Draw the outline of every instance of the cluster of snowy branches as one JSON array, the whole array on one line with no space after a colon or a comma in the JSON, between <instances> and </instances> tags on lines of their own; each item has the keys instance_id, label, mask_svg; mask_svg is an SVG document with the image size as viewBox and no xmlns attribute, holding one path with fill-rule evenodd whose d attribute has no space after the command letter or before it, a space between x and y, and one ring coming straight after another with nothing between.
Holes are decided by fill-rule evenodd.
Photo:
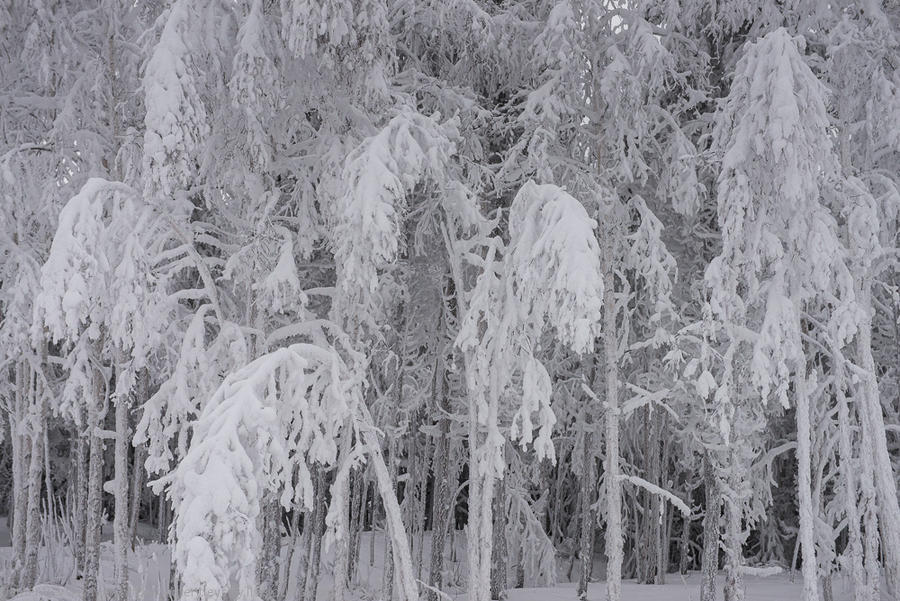
<instances>
[{"instance_id":1,"label":"cluster of snowy branches","mask_svg":"<svg viewBox=\"0 0 900 601\"><path fill-rule=\"evenodd\" d=\"M189 601L312 601L324 591L342 601L360 584L362 533L384 538L383 600L415 601L466 588L469 601L497 600L507 588L576 578L582 600L597 556L605 559L607 597L620 601L622 578L660 584L671 571L703 570L701 601L715 601L715 572L724 567L726 599L743 600L743 574L801 568L804 601L830 600L833 579L848 577L857 601L900 592L900 8L890 1L662 0L154 0L13 0L0 6L0 509L9 516L14 561L0 588L10 595L38 584L47 523L64 521L84 601L97 601L104 515L113 515L114 601L142 598L129 580L128 555L150 524L171 550L170 596Z\"/></svg>"}]
</instances>

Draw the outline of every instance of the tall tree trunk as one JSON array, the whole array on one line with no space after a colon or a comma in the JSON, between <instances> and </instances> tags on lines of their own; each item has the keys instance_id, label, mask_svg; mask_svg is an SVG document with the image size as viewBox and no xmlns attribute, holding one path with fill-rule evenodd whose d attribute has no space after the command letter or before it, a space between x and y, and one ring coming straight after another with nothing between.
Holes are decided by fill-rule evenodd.
<instances>
[{"instance_id":1,"label":"tall tree trunk","mask_svg":"<svg viewBox=\"0 0 900 601\"><path fill-rule=\"evenodd\" d=\"M147 445L139 445L134 450L132 470L131 499L129 521L129 538L132 550L134 550L139 519L140 509L144 484L144 477L145 469L144 464L147 454Z\"/></svg>"},{"instance_id":2,"label":"tall tree trunk","mask_svg":"<svg viewBox=\"0 0 900 601\"><path fill-rule=\"evenodd\" d=\"M579 601L586 601L588 585L590 581L593 558L593 547L595 531L595 517L592 508L594 484L596 476L594 472L594 459L592 451L592 435L590 430L592 426L584 416L583 421L586 430L583 443L583 464L579 490L580 502L580 530L579 553L581 564L577 593Z\"/></svg>"},{"instance_id":3,"label":"tall tree trunk","mask_svg":"<svg viewBox=\"0 0 900 601\"><path fill-rule=\"evenodd\" d=\"M19 576L24 568L26 549L26 532L28 501L28 469L30 465L30 442L24 431L27 404L26 363L21 361L16 365L15 375L14 407L9 417L12 451L13 509L12 522L12 548L13 566L10 583L12 590L17 590Z\"/></svg>"},{"instance_id":4,"label":"tall tree trunk","mask_svg":"<svg viewBox=\"0 0 900 601\"><path fill-rule=\"evenodd\" d=\"M104 459L104 447L100 432L102 418L106 405L106 385L100 373L95 373L93 397L88 399L87 435L90 443L90 449L88 475L88 491L86 507L86 520L83 601L97 601L98 595L99 557L101 529L102 489L102 478Z\"/></svg>"},{"instance_id":5,"label":"tall tree trunk","mask_svg":"<svg viewBox=\"0 0 900 601\"><path fill-rule=\"evenodd\" d=\"M701 564L702 574L701 578L700 601L716 601L716 578L718 570L720 498L714 470L708 454L703 461L705 498L705 515L703 523L703 544Z\"/></svg>"},{"instance_id":6,"label":"tall tree trunk","mask_svg":"<svg viewBox=\"0 0 900 601\"><path fill-rule=\"evenodd\" d=\"M415 558L416 576L418 580L422 580L423 561L426 529L430 507L428 503L428 474L432 467L430 462L433 455L433 445L430 438L425 438L420 465L421 475L419 481L419 486L417 500L418 512L417 510L416 527L417 541L415 545Z\"/></svg>"},{"instance_id":7,"label":"tall tree trunk","mask_svg":"<svg viewBox=\"0 0 900 601\"><path fill-rule=\"evenodd\" d=\"M449 432L450 422L447 417L441 417L438 438L435 447L433 466L434 476L434 488L432 508L432 542L429 575L430 586L440 591L442 583L446 538L449 529L453 511L453 501L450 497L452 493L450 479ZM428 601L438 601L438 595L433 589L427 592Z\"/></svg>"},{"instance_id":8,"label":"tall tree trunk","mask_svg":"<svg viewBox=\"0 0 900 601\"><path fill-rule=\"evenodd\" d=\"M861 512L865 531L864 536L865 553L864 564L866 575L865 596L867 600L876 601L880 599L880 592L882 573L879 561L879 553L881 542L875 474L873 439L869 431L871 426L870 422L863 414L866 409L864 400L858 396L855 402L861 428L861 435L859 439L861 467L859 474L859 480L862 508Z\"/></svg>"},{"instance_id":9,"label":"tall tree trunk","mask_svg":"<svg viewBox=\"0 0 900 601\"><path fill-rule=\"evenodd\" d=\"M660 556L662 552L662 534L663 528L662 519L664 508L660 495L646 493L649 498L649 513L645 516L648 521L649 529L649 535L646 543L648 568L646 581L661 584L664 577L660 568ZM661 473L660 436L661 423L660 418L661 411L653 409L649 404L650 422L648 451L649 455L649 472L650 482L658 486L662 483Z\"/></svg>"},{"instance_id":10,"label":"tall tree trunk","mask_svg":"<svg viewBox=\"0 0 900 601\"><path fill-rule=\"evenodd\" d=\"M147 443L137 446L133 449L131 499L129 522L129 537L132 549L134 548L142 498L143 494L145 470L145 463L148 451ZM139 375L137 382L136 405L143 406L149 397L149 373L144 369Z\"/></svg>"},{"instance_id":11,"label":"tall tree trunk","mask_svg":"<svg viewBox=\"0 0 900 601\"><path fill-rule=\"evenodd\" d=\"M876 367L871 347L871 314L867 312L865 318L858 328L857 341L857 350L862 368L865 373L863 380L860 413L871 437L871 446L873 453L875 482L882 536L882 545L885 561L885 575L888 591L896 597L900 596L900 501L898 501L897 484L887 444L886 430L876 375ZM864 280L859 300L860 305L871 311L871 281L868 277Z\"/></svg>"},{"instance_id":12,"label":"tall tree trunk","mask_svg":"<svg viewBox=\"0 0 900 601\"><path fill-rule=\"evenodd\" d=\"M656 584L664 585L670 560L670 539L674 517L674 509L660 498L658 519L660 524L660 538L657 555ZM658 438L661 442L661 451L659 481L659 485L664 486L666 482L666 473L670 462L671 440L663 440L663 433L668 431L668 414L661 411L657 411L659 422Z\"/></svg>"},{"instance_id":13,"label":"tall tree trunk","mask_svg":"<svg viewBox=\"0 0 900 601\"><path fill-rule=\"evenodd\" d=\"M366 491L364 473L362 469L357 468L353 470L351 477L351 485L349 547L348 581L352 583L356 580L356 576L359 557L359 545Z\"/></svg>"},{"instance_id":14,"label":"tall tree trunk","mask_svg":"<svg viewBox=\"0 0 900 601\"><path fill-rule=\"evenodd\" d=\"M277 601L280 568L280 531L281 509L276 496L268 492L264 497L260 513L262 540L262 548L257 567L258 596L263 601Z\"/></svg>"},{"instance_id":15,"label":"tall tree trunk","mask_svg":"<svg viewBox=\"0 0 900 601\"><path fill-rule=\"evenodd\" d=\"M800 523L799 532L802 556L802 564L803 584L802 601L818 601L817 562L815 544L815 518L811 487L811 446L810 401L807 388L806 367L804 365L799 367L795 382L797 403L796 410L797 436L798 488L799 519Z\"/></svg>"},{"instance_id":16,"label":"tall tree trunk","mask_svg":"<svg viewBox=\"0 0 900 601\"><path fill-rule=\"evenodd\" d=\"M375 492L376 483L373 483L373 488L370 515L370 520L369 555L369 565L370 571L374 566L376 543L376 536L375 538L377 516L379 512L379 503L378 496Z\"/></svg>"},{"instance_id":17,"label":"tall tree trunk","mask_svg":"<svg viewBox=\"0 0 900 601\"><path fill-rule=\"evenodd\" d=\"M494 523L493 528L494 535L492 553L491 586L491 599L500 600L507 587L508 570L507 557L506 530L506 488L505 479L501 478L496 481L497 490L494 497L493 512Z\"/></svg>"},{"instance_id":18,"label":"tall tree trunk","mask_svg":"<svg viewBox=\"0 0 900 601\"><path fill-rule=\"evenodd\" d=\"M337 506L336 521L333 525L336 540L335 561L333 575L333 583L334 601L344 601L348 583L350 555L349 517L350 505L350 488L351 471L342 465L336 472L334 484L332 488L331 502ZM342 428L340 458L342 464L350 460L352 429L348 419ZM340 494L333 493L340 490L344 491Z\"/></svg>"},{"instance_id":19,"label":"tall tree trunk","mask_svg":"<svg viewBox=\"0 0 900 601\"><path fill-rule=\"evenodd\" d=\"M27 590L33 588L37 579L37 565L38 555L41 539L41 515L40 511L43 465L44 461L43 446L44 429L46 425L44 394L37 389L36 375L32 370L29 387L29 395L32 397L29 428L31 453L28 474L28 495L26 525L26 552L23 572L20 581L20 587Z\"/></svg>"},{"instance_id":20,"label":"tall tree trunk","mask_svg":"<svg viewBox=\"0 0 900 601\"><path fill-rule=\"evenodd\" d=\"M725 521L725 540L726 558L725 581L725 601L743 601L745 597L742 570L742 549L743 545L742 526L742 510L740 506L740 499L732 498L735 488L735 478L730 477L732 493L724 497ZM730 465L735 466L734 461Z\"/></svg>"},{"instance_id":21,"label":"tall tree trunk","mask_svg":"<svg viewBox=\"0 0 900 601\"><path fill-rule=\"evenodd\" d=\"M159 542L164 543L168 540L168 514L165 494L161 493L157 498L157 535Z\"/></svg>"},{"instance_id":22,"label":"tall tree trunk","mask_svg":"<svg viewBox=\"0 0 900 601\"><path fill-rule=\"evenodd\" d=\"M393 597L394 573L394 561L393 548L389 531L386 501L382 494L382 505L385 515L384 534L383 572L382 589L382 598L386 601L391 601ZM387 466L392 493L394 490L394 482L396 482L396 461L395 457L396 443L392 439L388 444Z\"/></svg>"},{"instance_id":23,"label":"tall tree trunk","mask_svg":"<svg viewBox=\"0 0 900 601\"><path fill-rule=\"evenodd\" d=\"M691 519L687 516L682 516L682 527L681 538L679 548L679 574L686 575L689 569L690 542L691 528ZM685 498L690 500L690 493L686 493Z\"/></svg>"},{"instance_id":24,"label":"tall tree trunk","mask_svg":"<svg viewBox=\"0 0 900 601\"><path fill-rule=\"evenodd\" d=\"M75 544L76 578L82 578L85 570L85 553L88 507L89 475L89 461L91 433L91 429L87 424L88 416L85 406L78 407L79 423L75 429L76 470L75 493L75 499L73 520L75 531Z\"/></svg>"},{"instance_id":25,"label":"tall tree trunk","mask_svg":"<svg viewBox=\"0 0 900 601\"><path fill-rule=\"evenodd\" d=\"M301 541L302 553L300 557L300 562L298 567L296 585L296 594L298 601L306 601L306 580L308 575L314 535L315 511L318 501L316 495L314 498L313 510L304 512L303 519L303 531ZM318 480L317 476L313 484L315 492Z\"/></svg>"},{"instance_id":26,"label":"tall tree trunk","mask_svg":"<svg viewBox=\"0 0 900 601\"><path fill-rule=\"evenodd\" d=\"M316 601L320 568L321 550L321 540L324 532L326 511L325 500L326 479L323 467L318 466L316 476L316 489L315 505L312 518L312 531L303 600L308 601Z\"/></svg>"},{"instance_id":27,"label":"tall tree trunk","mask_svg":"<svg viewBox=\"0 0 900 601\"><path fill-rule=\"evenodd\" d=\"M114 588L113 597L114 601L128 601L128 572L127 559L131 538L129 528L130 516L129 503L128 443L129 439L128 408L129 404L127 396L118 396L115 400L115 425L116 429L115 452L115 508L113 528L114 532Z\"/></svg>"},{"instance_id":28,"label":"tall tree trunk","mask_svg":"<svg viewBox=\"0 0 900 601\"><path fill-rule=\"evenodd\" d=\"M844 483L844 502L848 528L848 543L845 553L850 566L850 575L853 583L854 601L866 601L865 596L865 575L863 563L863 552L857 491L848 403L845 391L845 374L842 360L837 358L835 368L835 388L838 410L840 468Z\"/></svg>"},{"instance_id":29,"label":"tall tree trunk","mask_svg":"<svg viewBox=\"0 0 900 601\"><path fill-rule=\"evenodd\" d=\"M299 542L299 535L301 511L299 507L295 507L291 516L289 530L289 549L286 559L286 564L284 567L284 576L279 582L279 601L287 601L288 590L291 580L295 556Z\"/></svg>"},{"instance_id":30,"label":"tall tree trunk","mask_svg":"<svg viewBox=\"0 0 900 601\"><path fill-rule=\"evenodd\" d=\"M392 540L392 562L397 572L397 582L399 586L400 601L417 601L419 597L407 535L404 531L401 512L389 473L381 451L381 446L374 432L374 428L369 427L363 431L363 441L366 446L384 504L387 529ZM362 406L364 423L371 426L373 422L366 407Z\"/></svg>"},{"instance_id":31,"label":"tall tree trunk","mask_svg":"<svg viewBox=\"0 0 900 601\"><path fill-rule=\"evenodd\" d=\"M607 242L607 259L604 263L604 301L603 316L607 411L606 412L606 496L607 514L606 533L607 575L607 601L620 601L623 554L622 507L619 461L618 353L615 296L615 277L613 272L611 243Z\"/></svg>"}]
</instances>

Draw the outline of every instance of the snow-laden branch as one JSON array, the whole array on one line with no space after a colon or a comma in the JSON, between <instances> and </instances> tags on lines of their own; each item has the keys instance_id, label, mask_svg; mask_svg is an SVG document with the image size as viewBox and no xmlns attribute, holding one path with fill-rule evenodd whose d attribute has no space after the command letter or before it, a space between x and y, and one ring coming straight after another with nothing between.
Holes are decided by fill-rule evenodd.
<instances>
[{"instance_id":1,"label":"snow-laden branch","mask_svg":"<svg viewBox=\"0 0 900 601\"><path fill-rule=\"evenodd\" d=\"M690 516L691 512L690 508L686 505L684 501L672 493L637 476L621 474L618 477L619 481L626 481L668 501L674 506L685 516Z\"/></svg>"},{"instance_id":2,"label":"snow-laden branch","mask_svg":"<svg viewBox=\"0 0 900 601\"><path fill-rule=\"evenodd\" d=\"M379 488L385 500L395 556L406 600L417 596L405 532L372 420L361 399L361 371L346 363L338 349L300 342L268 353L228 375L195 421L191 445L175 471L154 483L157 487L168 484L175 511L176 544L173 556L183 579L183 600L210 601L235 598L241 601L256 600L256 562L263 541L256 522L266 490L275 494L284 508L312 506L314 492L309 466L316 462L325 468L341 462L342 467L332 488L332 508L343 506L334 500L345 493L350 466L366 451L373 460ZM330 540L345 537L346 521L330 513ZM354 434L363 445L348 455L349 443ZM343 452L339 452L338 441L342 441Z\"/></svg>"}]
</instances>

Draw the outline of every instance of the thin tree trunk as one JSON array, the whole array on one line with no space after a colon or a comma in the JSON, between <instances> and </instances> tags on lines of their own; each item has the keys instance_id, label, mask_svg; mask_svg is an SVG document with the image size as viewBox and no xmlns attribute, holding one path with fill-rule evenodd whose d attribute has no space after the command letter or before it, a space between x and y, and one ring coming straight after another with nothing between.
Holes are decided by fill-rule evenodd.
<instances>
[{"instance_id":1,"label":"thin tree trunk","mask_svg":"<svg viewBox=\"0 0 900 601\"><path fill-rule=\"evenodd\" d=\"M612 264L612 254L611 243L607 243L607 259L604 266L604 281L605 287L603 316L604 338L604 351L606 367L606 472L605 476L607 501L606 547L607 561L607 601L620 601L623 554L623 548L621 484L619 480L619 418L618 395L618 353L614 290L615 282Z\"/></svg>"},{"instance_id":2,"label":"thin tree trunk","mask_svg":"<svg viewBox=\"0 0 900 601\"><path fill-rule=\"evenodd\" d=\"M24 568L26 545L26 532L28 501L27 488L28 484L27 473L30 462L30 443L23 430L26 414L26 364L20 360L15 369L15 377L14 408L9 418L12 448L13 509L12 522L12 547L13 567L11 575L11 587L14 592L19 587L19 576Z\"/></svg>"},{"instance_id":3,"label":"thin tree trunk","mask_svg":"<svg viewBox=\"0 0 900 601\"><path fill-rule=\"evenodd\" d=\"M321 540L324 532L326 508L325 501L326 478L323 468L318 467L316 477L316 491L315 508L313 512L311 543L309 554L303 600L308 601L316 601L317 595L321 554Z\"/></svg>"},{"instance_id":4,"label":"thin tree trunk","mask_svg":"<svg viewBox=\"0 0 900 601\"><path fill-rule=\"evenodd\" d=\"M284 577L280 579L279 584L280 585L278 597L280 601L287 601L288 590L292 575L292 569L296 552L298 545L298 538L301 512L299 508L295 507L291 516L289 538L289 548L284 569Z\"/></svg>"},{"instance_id":5,"label":"thin tree trunk","mask_svg":"<svg viewBox=\"0 0 900 601\"><path fill-rule=\"evenodd\" d=\"M134 550L140 511L145 472L144 463L147 453L147 445L139 445L134 450L134 456L132 470L131 500L129 520L129 538L131 542L131 548Z\"/></svg>"},{"instance_id":6,"label":"thin tree trunk","mask_svg":"<svg viewBox=\"0 0 900 601\"><path fill-rule=\"evenodd\" d=\"M402 517L388 469L381 451L381 447L374 432L374 428L369 428L363 431L363 441L367 448L385 508L386 523L390 536L393 540L392 549L392 563L398 572L397 577L400 595L400 601L418 601L418 587L415 580L411 554L406 534L403 528ZM362 405L364 423L368 425L373 423L366 407Z\"/></svg>"},{"instance_id":7,"label":"thin tree trunk","mask_svg":"<svg viewBox=\"0 0 900 601\"><path fill-rule=\"evenodd\" d=\"M394 567L393 550L389 534L389 530L386 501L382 496L383 509L385 513L384 536L383 570L382 591L382 597L384 601L391 601L393 597L394 573ZM393 440L388 443L388 453L387 464L388 468L390 485L393 492L394 486L396 470L395 463L395 443Z\"/></svg>"},{"instance_id":8,"label":"thin tree trunk","mask_svg":"<svg viewBox=\"0 0 900 601\"><path fill-rule=\"evenodd\" d=\"M586 431L584 436L583 463L579 490L581 515L580 520L581 526L579 548L579 554L581 561L581 567L577 591L579 601L586 601L588 585L590 581L593 558L593 545L595 530L595 518L592 508L593 486L596 476L594 472L594 460L592 452L592 444L591 425L583 416L583 421Z\"/></svg>"},{"instance_id":9,"label":"thin tree trunk","mask_svg":"<svg viewBox=\"0 0 900 601\"><path fill-rule=\"evenodd\" d=\"M718 487L716 483L715 475L710 458L706 455L703 461L705 497L705 515L703 523L703 545L701 565L702 575L701 580L700 601L716 601L716 578L718 570L719 536L719 521L720 505Z\"/></svg>"},{"instance_id":10,"label":"thin tree trunk","mask_svg":"<svg viewBox=\"0 0 900 601\"><path fill-rule=\"evenodd\" d=\"M351 472L342 467L337 470L332 491L343 489L343 494L332 494L331 502L337 506L336 521L334 525L336 544L336 553L333 577L334 601L344 601L348 583L350 563L350 542L348 516L350 509L350 499L349 495ZM350 458L352 430L348 419L342 429L340 456L342 462L347 462Z\"/></svg>"},{"instance_id":11,"label":"thin tree trunk","mask_svg":"<svg viewBox=\"0 0 900 601\"><path fill-rule=\"evenodd\" d=\"M689 568L690 539L691 529L691 519L686 516L682 516L682 527L681 538L679 548L679 573L682 575L687 575ZM690 495L686 493L685 498L690 498Z\"/></svg>"},{"instance_id":12,"label":"thin tree trunk","mask_svg":"<svg viewBox=\"0 0 900 601\"><path fill-rule=\"evenodd\" d=\"M499 600L507 588L508 567L507 562L506 525L506 488L505 479L501 478L496 481L497 490L494 499L493 512L494 525L494 535L492 553L491 586L491 599Z\"/></svg>"},{"instance_id":13,"label":"thin tree trunk","mask_svg":"<svg viewBox=\"0 0 900 601\"><path fill-rule=\"evenodd\" d=\"M429 576L430 586L439 591L442 585L446 538L450 525L453 509L453 503L451 499L449 443L449 429L450 423L448 418L442 417L440 421L440 426L438 439L435 445L434 465L434 490L432 508L432 543ZM427 594L428 601L438 601L438 594L430 589Z\"/></svg>"},{"instance_id":14,"label":"thin tree trunk","mask_svg":"<svg viewBox=\"0 0 900 601\"><path fill-rule=\"evenodd\" d=\"M88 415L84 406L78 408L79 416L79 424L76 428L75 438L76 442L76 471L74 516L76 572L78 578L82 578L85 570L85 558L88 506L90 441L92 437L91 428L87 425Z\"/></svg>"},{"instance_id":15,"label":"thin tree trunk","mask_svg":"<svg viewBox=\"0 0 900 601\"><path fill-rule=\"evenodd\" d=\"M799 515L800 521L799 533L802 556L802 566L803 582L802 601L818 601L817 562L815 544L814 510L811 489L811 447L810 407L805 370L806 366L802 365L795 381L797 402L796 413L797 432L798 492Z\"/></svg>"},{"instance_id":16,"label":"thin tree trunk","mask_svg":"<svg viewBox=\"0 0 900 601\"><path fill-rule=\"evenodd\" d=\"M662 584L663 575L660 570L660 560L662 536L662 525L661 518L663 507L662 499L658 495L646 493L649 498L649 513L645 516L649 526L649 535L646 541L647 557L647 577L646 582L652 582L656 584ZM648 450L649 454L650 482L658 486L661 484L660 429L660 410L653 410L649 405L651 425L649 432L649 439Z\"/></svg>"},{"instance_id":17,"label":"thin tree trunk","mask_svg":"<svg viewBox=\"0 0 900 601\"><path fill-rule=\"evenodd\" d=\"M429 438L425 438L423 453L420 462L421 477L420 475L417 502L418 510L416 516L416 526L417 542L415 546L415 558L416 576L418 580L422 581L422 575L426 525L428 521L428 515L430 508L427 502L428 485L428 480L427 476L432 466L428 463L433 454L432 444Z\"/></svg>"},{"instance_id":18,"label":"thin tree trunk","mask_svg":"<svg viewBox=\"0 0 900 601\"><path fill-rule=\"evenodd\" d=\"M274 494L267 493L264 497L260 513L262 540L263 544L257 568L258 589L257 594L262 601L276 601L278 592L280 557L280 524L281 510L277 499Z\"/></svg>"},{"instance_id":19,"label":"thin tree trunk","mask_svg":"<svg viewBox=\"0 0 900 601\"><path fill-rule=\"evenodd\" d=\"M844 481L844 502L848 528L848 543L846 553L850 566L850 574L854 590L854 601L865 601L865 575L863 563L863 552L859 510L857 504L857 490L851 436L848 404L844 388L845 376L842 360L837 358L835 369L835 387L838 409L840 470Z\"/></svg>"},{"instance_id":20,"label":"thin tree trunk","mask_svg":"<svg viewBox=\"0 0 900 601\"><path fill-rule=\"evenodd\" d=\"M312 511L305 511L303 517L303 531L301 541L302 554L301 555L297 573L296 588L296 594L299 601L305 601L306 581L309 569L310 558L312 551L315 517L315 508L317 505L317 494L314 498L314 502ZM318 477L314 482L314 493L316 489Z\"/></svg>"},{"instance_id":21,"label":"thin tree trunk","mask_svg":"<svg viewBox=\"0 0 900 601\"><path fill-rule=\"evenodd\" d=\"M375 494L375 485L373 482L373 489L370 513L370 525L369 556L369 565L370 571L374 566L376 543L375 537L376 527L376 522L379 505L378 495Z\"/></svg>"},{"instance_id":22,"label":"thin tree trunk","mask_svg":"<svg viewBox=\"0 0 900 601\"><path fill-rule=\"evenodd\" d=\"M29 394L32 398L30 422L30 442L31 452L28 473L28 495L26 525L26 553L23 572L20 581L20 587L26 590L33 588L37 579L37 565L38 555L41 539L41 516L40 512L43 465L44 461L43 452L43 440L46 423L44 396L36 387L36 375L32 372L29 387Z\"/></svg>"},{"instance_id":23,"label":"thin tree trunk","mask_svg":"<svg viewBox=\"0 0 900 601\"><path fill-rule=\"evenodd\" d=\"M157 533L159 542L164 543L168 540L168 524L166 502L165 494L161 493L158 497L157 510Z\"/></svg>"},{"instance_id":24,"label":"thin tree trunk","mask_svg":"<svg viewBox=\"0 0 900 601\"><path fill-rule=\"evenodd\" d=\"M863 520L865 532L864 536L865 552L864 565L866 573L866 579L865 596L868 601L876 601L880 599L880 592L882 573L879 561L879 550L881 542L876 488L874 472L874 463L873 438L869 431L871 426L870 421L862 414L866 410L863 399L857 398L856 406L861 428L860 449L861 470L859 472L859 481L862 507L861 516Z\"/></svg>"},{"instance_id":25,"label":"thin tree trunk","mask_svg":"<svg viewBox=\"0 0 900 601\"><path fill-rule=\"evenodd\" d=\"M103 441L98 431L101 427L102 417L106 403L105 392L105 384L100 374L96 373L94 377L94 386L93 397L88 400L87 420L90 449L88 475L88 491L86 507L86 520L83 601L97 601L98 597L99 557L101 529L102 489L102 478L104 459Z\"/></svg>"},{"instance_id":26,"label":"thin tree trunk","mask_svg":"<svg viewBox=\"0 0 900 601\"><path fill-rule=\"evenodd\" d=\"M660 524L660 539L657 556L657 577L655 583L659 585L665 584L670 558L670 539L674 514L669 504L664 502L660 498L658 519ZM658 437L662 445L660 464L659 483L662 486L666 484L666 472L669 465L671 445L671 440L663 440L663 432L668 431L668 422L666 413L658 411L658 418L660 422Z\"/></svg>"},{"instance_id":27,"label":"thin tree trunk","mask_svg":"<svg viewBox=\"0 0 900 601\"><path fill-rule=\"evenodd\" d=\"M739 504L739 500L726 495L724 501L726 524L726 542L725 601L743 601L745 597L742 571L742 548L743 544L742 529L742 511ZM733 492L735 488L734 478L730 478ZM736 464L732 462L732 468Z\"/></svg>"},{"instance_id":28,"label":"thin tree trunk","mask_svg":"<svg viewBox=\"0 0 900 601\"><path fill-rule=\"evenodd\" d=\"M128 397L119 395L115 400L115 424L116 430L115 453L115 510L113 527L114 531L114 588L113 597L114 601L127 601L128 593L128 577L127 554L131 539L129 528L130 517L129 502L128 445L129 426L128 421Z\"/></svg>"},{"instance_id":29,"label":"thin tree trunk","mask_svg":"<svg viewBox=\"0 0 900 601\"><path fill-rule=\"evenodd\" d=\"M145 444L136 446L133 450L131 496L131 500L129 520L129 534L132 550L134 549L144 485L145 469L144 465L149 447ZM141 406L149 397L149 374L145 369L138 377L138 386L136 404Z\"/></svg>"},{"instance_id":30,"label":"thin tree trunk","mask_svg":"<svg viewBox=\"0 0 900 601\"><path fill-rule=\"evenodd\" d=\"M362 526L366 489L364 478L364 471L361 469L355 469L351 477L352 484L351 487L351 509L350 516L348 581L352 583L356 580L357 571L359 560L359 543Z\"/></svg>"},{"instance_id":31,"label":"thin tree trunk","mask_svg":"<svg viewBox=\"0 0 900 601\"><path fill-rule=\"evenodd\" d=\"M861 406L859 412L868 426L873 454L876 491L880 516L880 524L882 532L882 549L884 554L885 575L888 591L896 597L900 595L900 501L898 501L897 485L887 444L886 431L876 376L876 367L871 348L871 316L867 314L863 322L858 329L857 348L860 360L860 366L865 372L861 389ZM871 308L871 282L867 277L864 281L860 302L861 306Z\"/></svg>"}]
</instances>

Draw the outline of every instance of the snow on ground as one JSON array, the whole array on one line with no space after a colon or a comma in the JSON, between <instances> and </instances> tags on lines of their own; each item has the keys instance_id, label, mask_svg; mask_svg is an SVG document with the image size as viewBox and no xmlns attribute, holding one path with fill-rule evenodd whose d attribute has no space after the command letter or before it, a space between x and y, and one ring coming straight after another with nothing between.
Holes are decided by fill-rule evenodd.
<instances>
[{"instance_id":1,"label":"snow on ground","mask_svg":"<svg viewBox=\"0 0 900 601\"><path fill-rule=\"evenodd\" d=\"M700 580L699 573L693 573L683 578L678 574L669 574L665 585L646 585L627 581L623 584L622 601L699 601L699 592ZM754 576L745 576L746 592L746 601L800 601L802 585L800 574L798 572L792 582L789 574L782 574L765 578ZM530 588L509 590L508 601L576 601L575 583L567 583L548 588ZM833 588L834 601L849 601L853 598L849 581L836 581ZM587 597L588 601L606 601L605 582L596 582L590 584ZM719 599L723 599L722 588L724 579L719 577ZM886 601L893 601L884 593L882 599Z\"/></svg>"}]
</instances>

